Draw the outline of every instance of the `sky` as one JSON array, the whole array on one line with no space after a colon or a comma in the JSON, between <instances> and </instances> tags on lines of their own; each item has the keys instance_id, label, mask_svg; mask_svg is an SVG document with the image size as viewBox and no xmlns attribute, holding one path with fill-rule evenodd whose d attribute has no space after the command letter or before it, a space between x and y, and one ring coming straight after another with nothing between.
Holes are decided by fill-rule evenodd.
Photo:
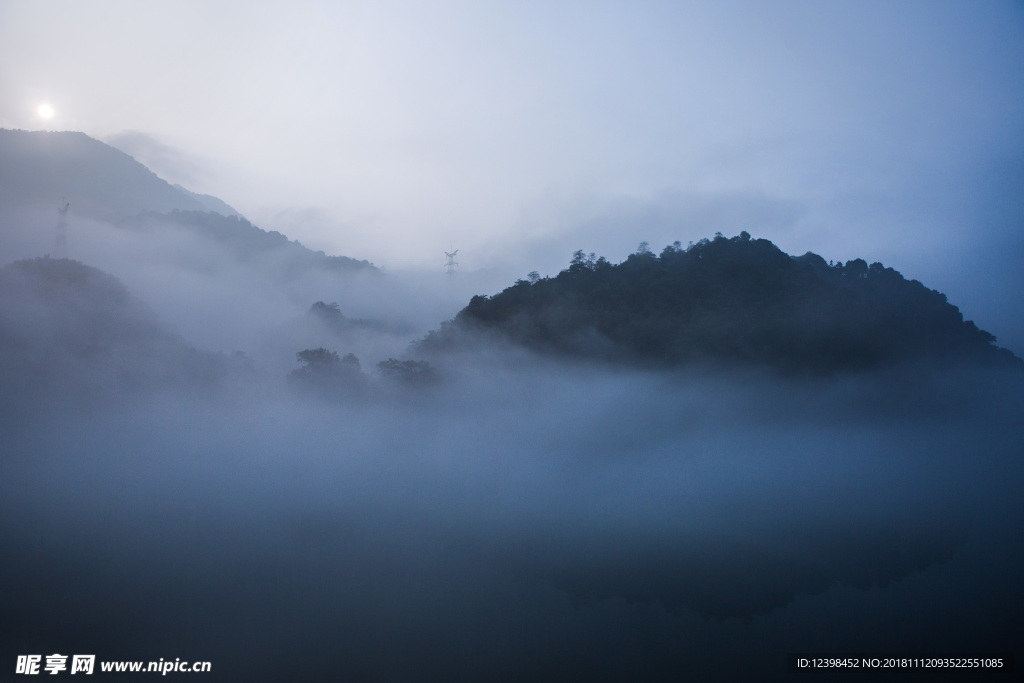
<instances>
[{"instance_id":1,"label":"sky","mask_svg":"<svg viewBox=\"0 0 1024 683\"><path fill-rule=\"evenodd\" d=\"M168 181L222 198L260 227L280 231L315 249L370 260L386 269L441 269L445 252L457 247L462 269L505 269L518 278L533 270L555 275L578 248L620 261L646 240L654 247L746 230L796 255L812 250L827 259L880 261L947 294L965 313L1019 354L1024 348L1024 142L1024 3L1007 1L927 2L344 2L40 1L0 0L0 128L81 130L135 156Z\"/></svg>"}]
</instances>

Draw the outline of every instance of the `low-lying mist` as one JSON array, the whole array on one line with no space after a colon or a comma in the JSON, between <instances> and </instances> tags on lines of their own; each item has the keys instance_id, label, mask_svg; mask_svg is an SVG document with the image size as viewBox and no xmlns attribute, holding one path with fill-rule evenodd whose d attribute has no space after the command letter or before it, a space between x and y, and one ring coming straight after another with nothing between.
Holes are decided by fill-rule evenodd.
<instances>
[{"instance_id":1,"label":"low-lying mist","mask_svg":"<svg viewBox=\"0 0 1024 683\"><path fill-rule=\"evenodd\" d=\"M211 660L214 680L577 680L782 679L786 652L1015 651L1020 641L1022 382L987 370L913 370L801 380L749 374L649 373L550 362L496 353L447 357L434 384L402 385L367 372L364 391L325 397L269 375L212 394L178 391L50 411L35 421L5 425L0 469L0 536L9 558L0 571L3 655L95 652L98 659Z\"/></svg>"},{"instance_id":2,"label":"low-lying mist","mask_svg":"<svg viewBox=\"0 0 1024 683\"><path fill-rule=\"evenodd\" d=\"M284 244L264 244L268 234L253 225L228 239L196 222L197 215L143 215L116 223L74 214L69 219L67 256L115 276L169 328L201 351L240 351L275 373L294 365L294 353L306 347L341 342L370 364L405 351L407 344L456 314L475 293L499 291L509 280L508 274L488 271L458 273L458 277L447 277L440 266L444 252L439 252L438 268L434 272L382 271L371 267L325 268L312 257L324 257L276 235ZM0 233L0 268L20 259L35 259L54 250L53 207L22 207L16 211L0 205L0 216L7 226ZM336 302L347 318L375 323L377 334L356 334L339 342L305 324L303 319L315 301ZM230 224L230 220L217 216L209 220Z\"/></svg>"}]
</instances>

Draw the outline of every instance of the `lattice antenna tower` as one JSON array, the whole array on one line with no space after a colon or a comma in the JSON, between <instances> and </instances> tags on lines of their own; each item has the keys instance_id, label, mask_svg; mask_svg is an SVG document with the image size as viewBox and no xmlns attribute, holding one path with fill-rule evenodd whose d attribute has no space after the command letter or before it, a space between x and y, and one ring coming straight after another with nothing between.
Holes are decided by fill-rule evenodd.
<instances>
[{"instance_id":1,"label":"lattice antenna tower","mask_svg":"<svg viewBox=\"0 0 1024 683\"><path fill-rule=\"evenodd\" d=\"M67 215L70 204L65 198L58 206L58 222L56 227L56 231L53 255L54 258L63 259L67 259Z\"/></svg>"},{"instance_id":2,"label":"lattice antenna tower","mask_svg":"<svg viewBox=\"0 0 1024 683\"><path fill-rule=\"evenodd\" d=\"M455 274L458 264L455 260L458 251L457 249L451 252L445 252L446 259L445 266L446 273L450 276Z\"/></svg>"}]
</instances>

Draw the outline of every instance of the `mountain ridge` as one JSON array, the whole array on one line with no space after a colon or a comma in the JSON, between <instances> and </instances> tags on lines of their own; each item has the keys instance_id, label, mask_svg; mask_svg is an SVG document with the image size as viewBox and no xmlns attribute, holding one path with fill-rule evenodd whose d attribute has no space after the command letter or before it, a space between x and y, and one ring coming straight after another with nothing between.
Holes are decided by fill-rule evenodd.
<instances>
[{"instance_id":1,"label":"mountain ridge","mask_svg":"<svg viewBox=\"0 0 1024 683\"><path fill-rule=\"evenodd\" d=\"M0 216L4 223L1 237L18 245L9 249L22 257L41 255L40 216L54 211L58 204L70 203L72 219L83 218L133 230L158 229L171 232L184 229L226 247L243 261L256 254L276 254L283 257L285 271L294 274L310 268L331 271L377 270L368 261L311 250L275 231L267 231L255 226L223 200L168 183L130 155L108 144L76 131L31 131L0 129Z\"/></svg>"},{"instance_id":2,"label":"mountain ridge","mask_svg":"<svg viewBox=\"0 0 1024 683\"><path fill-rule=\"evenodd\" d=\"M752 239L746 231L730 239L719 234L684 248L678 241L656 255L644 245L619 265L577 250L568 268L549 279L534 274L493 296L475 296L454 318L417 344L420 351L433 352L472 344L481 333L545 355L660 367L678 367L693 364L767 366L786 373L827 374L838 371L859 371L916 359L951 361L968 359L1024 366L1024 361L994 345L995 336L979 329L941 294L878 263L867 264L862 258L832 265L812 252L794 258L765 239Z\"/></svg>"},{"instance_id":3,"label":"mountain ridge","mask_svg":"<svg viewBox=\"0 0 1024 683\"><path fill-rule=\"evenodd\" d=\"M208 210L212 200L167 182L131 156L82 132L72 131L31 131L0 129L0 203L52 206L59 200L70 202L77 214L98 220L116 220L148 210L164 213L173 210ZM216 200L217 204L237 213L221 200Z\"/></svg>"}]
</instances>

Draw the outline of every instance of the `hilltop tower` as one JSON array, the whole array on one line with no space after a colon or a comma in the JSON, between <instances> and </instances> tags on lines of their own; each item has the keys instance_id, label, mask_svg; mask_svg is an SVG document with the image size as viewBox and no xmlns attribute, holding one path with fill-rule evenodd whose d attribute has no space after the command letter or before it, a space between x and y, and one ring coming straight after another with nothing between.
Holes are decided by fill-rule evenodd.
<instances>
[{"instance_id":1,"label":"hilltop tower","mask_svg":"<svg viewBox=\"0 0 1024 683\"><path fill-rule=\"evenodd\" d=\"M53 253L53 258L63 259L67 259L67 215L70 204L65 199L62 205L58 205L58 222L56 228L56 232Z\"/></svg>"},{"instance_id":2,"label":"hilltop tower","mask_svg":"<svg viewBox=\"0 0 1024 683\"><path fill-rule=\"evenodd\" d=\"M454 259L458 252L458 251L457 249L451 252L445 252L446 258L445 266L446 272L449 276L453 276L459 263Z\"/></svg>"}]
</instances>

